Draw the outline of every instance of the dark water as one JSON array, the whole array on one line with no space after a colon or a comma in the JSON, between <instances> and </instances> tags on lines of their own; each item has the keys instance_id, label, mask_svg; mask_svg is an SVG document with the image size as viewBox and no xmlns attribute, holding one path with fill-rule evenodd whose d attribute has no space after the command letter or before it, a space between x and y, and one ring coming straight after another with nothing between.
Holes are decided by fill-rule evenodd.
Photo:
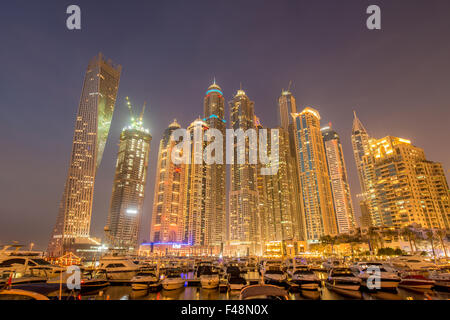
<instances>
[{"instance_id":1,"label":"dark water","mask_svg":"<svg viewBox=\"0 0 450 320\"><path fill-rule=\"evenodd\" d=\"M135 291L131 289L131 286L111 286L105 289L101 293L96 295L84 296L83 299L138 300L234 300L239 299L239 292L219 292L219 289L204 289L200 287L191 287L186 284L184 288L176 290L160 290L159 292ZM345 300L350 299L379 300L424 300L425 296L424 292L419 292L402 289L400 288L393 292L385 292L381 291L373 293L355 291L357 292L350 291L346 293L337 293L328 289L324 286L318 291L305 291L297 293L289 293L290 300L306 300L310 299L319 300ZM450 299L450 293L446 292L431 291L427 293L437 299L445 300ZM258 279L258 273L247 273L247 279L252 280ZM193 274L189 273L184 277L191 278Z\"/></svg>"},{"instance_id":2,"label":"dark water","mask_svg":"<svg viewBox=\"0 0 450 320\"><path fill-rule=\"evenodd\" d=\"M158 292L150 293L146 291L133 291L130 286L110 286L104 290L102 295L88 296L84 296L83 299L138 300L237 300L239 297L239 292L221 292L217 289L205 289L198 287L186 287L176 290L162 290ZM348 295L334 292L323 287L319 292L304 291L299 293L289 293L290 300L307 300L311 299L318 300L342 300L353 299L376 300L424 300L425 296L424 293L400 289L395 292L379 292L375 293L357 292L348 291ZM436 298L444 300L450 299L450 293L431 291L429 293Z\"/></svg>"}]
</instances>

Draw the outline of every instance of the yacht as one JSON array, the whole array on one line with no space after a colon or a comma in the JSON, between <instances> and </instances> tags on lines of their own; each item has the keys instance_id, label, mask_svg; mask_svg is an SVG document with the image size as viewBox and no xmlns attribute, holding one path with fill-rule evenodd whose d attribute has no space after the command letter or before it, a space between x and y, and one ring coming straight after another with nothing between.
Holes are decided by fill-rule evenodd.
<instances>
[{"instance_id":1,"label":"yacht","mask_svg":"<svg viewBox=\"0 0 450 320\"><path fill-rule=\"evenodd\" d=\"M31 268L45 270L49 277L54 276L62 272L64 272L65 268L51 264L47 261L42 258L38 253L19 252L15 251L6 253L3 250L0 255L0 273L7 271L11 271L15 272L16 276L21 277L24 273Z\"/></svg>"},{"instance_id":2,"label":"yacht","mask_svg":"<svg viewBox=\"0 0 450 320\"><path fill-rule=\"evenodd\" d=\"M163 276L162 285L163 289L168 290L175 290L184 287L185 281L181 276L180 270L176 269L168 269Z\"/></svg>"},{"instance_id":3,"label":"yacht","mask_svg":"<svg viewBox=\"0 0 450 320\"><path fill-rule=\"evenodd\" d=\"M299 286L301 290L318 290L321 284L321 282L319 278L309 266L303 265L297 265L293 267L291 281Z\"/></svg>"},{"instance_id":4,"label":"yacht","mask_svg":"<svg viewBox=\"0 0 450 320\"><path fill-rule=\"evenodd\" d=\"M135 275L131 280L131 286L133 290L144 290L155 289L159 287L160 285L159 277L156 271L152 269L147 269L149 270L142 270Z\"/></svg>"},{"instance_id":5,"label":"yacht","mask_svg":"<svg viewBox=\"0 0 450 320\"><path fill-rule=\"evenodd\" d=\"M361 284L368 289L389 290L395 290L398 286L401 280L396 271L383 263L379 262L359 262L350 267L350 268L355 276L361 279ZM369 287L367 282L370 277L374 277L376 275L370 271L373 268L378 268L380 277L379 282L380 288L373 288L369 283Z\"/></svg>"},{"instance_id":6,"label":"yacht","mask_svg":"<svg viewBox=\"0 0 450 320\"><path fill-rule=\"evenodd\" d=\"M287 279L287 274L279 268L281 267L279 266L269 266L264 269L264 275L263 273L264 282L270 284L280 285L286 281Z\"/></svg>"},{"instance_id":7,"label":"yacht","mask_svg":"<svg viewBox=\"0 0 450 320\"><path fill-rule=\"evenodd\" d=\"M196 277L200 279L201 287L205 289L213 289L218 287L219 285L220 278L218 273L212 265L200 265L197 270L196 273Z\"/></svg>"},{"instance_id":8,"label":"yacht","mask_svg":"<svg viewBox=\"0 0 450 320\"><path fill-rule=\"evenodd\" d=\"M100 259L98 269L105 271L110 282L129 282L140 270L140 265L134 262L130 259L126 257L120 256L105 256Z\"/></svg>"},{"instance_id":9,"label":"yacht","mask_svg":"<svg viewBox=\"0 0 450 320\"><path fill-rule=\"evenodd\" d=\"M436 269L436 265L430 261L426 261L423 257L419 256L414 256L404 255L406 256L401 256L394 258L390 260L390 264L395 268L401 270L425 270Z\"/></svg>"},{"instance_id":10,"label":"yacht","mask_svg":"<svg viewBox=\"0 0 450 320\"><path fill-rule=\"evenodd\" d=\"M10 289L6 290L0 290L0 300L50 300L48 297L42 294L36 292L19 289Z\"/></svg>"},{"instance_id":11,"label":"yacht","mask_svg":"<svg viewBox=\"0 0 450 320\"><path fill-rule=\"evenodd\" d=\"M402 273L401 280L399 284L399 287L412 290L425 291L431 290L435 283L432 279L428 278L424 275L416 272L410 272L406 273Z\"/></svg>"},{"instance_id":12,"label":"yacht","mask_svg":"<svg viewBox=\"0 0 450 320\"><path fill-rule=\"evenodd\" d=\"M434 284L437 289L443 289L450 290L450 267L444 267L437 270L431 272L429 278L434 281Z\"/></svg>"},{"instance_id":13,"label":"yacht","mask_svg":"<svg viewBox=\"0 0 450 320\"><path fill-rule=\"evenodd\" d=\"M83 270L80 281L80 289L75 289L80 291L81 293L92 292L98 291L107 287L111 284L110 283L107 278L107 275L105 271L100 269L101 270ZM71 275L65 272L61 274L48 279L46 282L48 284L62 284L63 289L67 290L67 281Z\"/></svg>"},{"instance_id":14,"label":"yacht","mask_svg":"<svg viewBox=\"0 0 450 320\"><path fill-rule=\"evenodd\" d=\"M241 292L239 298L241 300L262 300L260 299L269 300L288 300L288 295L287 291L277 286L264 284L259 285L253 285L245 287Z\"/></svg>"},{"instance_id":15,"label":"yacht","mask_svg":"<svg viewBox=\"0 0 450 320\"><path fill-rule=\"evenodd\" d=\"M361 279L357 277L356 278L350 268L342 267L333 268L328 272L328 277L325 281L327 288L340 290L353 291L359 291L361 284Z\"/></svg>"}]
</instances>

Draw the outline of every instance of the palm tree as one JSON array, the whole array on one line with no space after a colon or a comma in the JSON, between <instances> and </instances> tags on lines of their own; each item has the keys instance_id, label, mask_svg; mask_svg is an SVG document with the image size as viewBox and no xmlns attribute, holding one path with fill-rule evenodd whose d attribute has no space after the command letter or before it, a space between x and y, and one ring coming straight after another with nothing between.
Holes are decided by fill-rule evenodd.
<instances>
[{"instance_id":1,"label":"palm tree","mask_svg":"<svg viewBox=\"0 0 450 320\"><path fill-rule=\"evenodd\" d=\"M335 253L334 252L334 245L337 239L338 238L333 236L327 235L325 235L321 237L320 240L323 244L330 245L331 245L331 254Z\"/></svg>"},{"instance_id":2,"label":"palm tree","mask_svg":"<svg viewBox=\"0 0 450 320\"><path fill-rule=\"evenodd\" d=\"M434 246L434 233L432 229L426 231L426 236L427 238L430 242L432 248L433 258L434 256L434 261L436 264L436 256Z\"/></svg>"},{"instance_id":3,"label":"palm tree","mask_svg":"<svg viewBox=\"0 0 450 320\"><path fill-rule=\"evenodd\" d=\"M436 232L436 234L438 237L442 248L445 256L447 259L448 257L445 244L443 239L447 237L447 233L446 230L442 229Z\"/></svg>"},{"instance_id":4,"label":"palm tree","mask_svg":"<svg viewBox=\"0 0 450 320\"><path fill-rule=\"evenodd\" d=\"M418 250L417 249L415 242L416 238L416 234L408 227L406 227L402 229L401 234L405 239L405 237L408 239L411 252L414 253ZM413 242L414 244L414 249L413 246Z\"/></svg>"},{"instance_id":5,"label":"palm tree","mask_svg":"<svg viewBox=\"0 0 450 320\"><path fill-rule=\"evenodd\" d=\"M373 254L375 247L376 242L379 235L377 231L374 227L370 227L367 233L367 239L370 253Z\"/></svg>"}]
</instances>

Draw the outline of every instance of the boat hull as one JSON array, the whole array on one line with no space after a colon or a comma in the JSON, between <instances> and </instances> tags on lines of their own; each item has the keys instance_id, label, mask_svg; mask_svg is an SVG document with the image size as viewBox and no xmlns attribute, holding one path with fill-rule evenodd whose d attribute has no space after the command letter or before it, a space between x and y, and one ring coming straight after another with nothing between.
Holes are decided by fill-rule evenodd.
<instances>
[{"instance_id":1,"label":"boat hull","mask_svg":"<svg viewBox=\"0 0 450 320\"><path fill-rule=\"evenodd\" d=\"M174 281L166 282L168 281L163 281L162 286L164 290L174 290L182 288L184 285L184 281Z\"/></svg>"}]
</instances>

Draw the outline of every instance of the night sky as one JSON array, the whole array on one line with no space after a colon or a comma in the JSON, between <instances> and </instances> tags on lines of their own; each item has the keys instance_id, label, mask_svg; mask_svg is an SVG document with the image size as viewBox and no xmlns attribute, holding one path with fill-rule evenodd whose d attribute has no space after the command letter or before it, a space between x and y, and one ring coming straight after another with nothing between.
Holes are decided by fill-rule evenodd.
<instances>
[{"instance_id":1,"label":"night sky","mask_svg":"<svg viewBox=\"0 0 450 320\"><path fill-rule=\"evenodd\" d=\"M91 235L101 237L109 208L119 135L129 118L124 99L127 95L139 109L146 100L149 106L143 120L153 135L141 240L148 240L158 146L164 130L175 117L185 127L203 112L203 95L215 76L229 102L241 83L244 90L255 103L255 111L266 128L277 125L277 98L292 79L292 90L299 109L309 105L319 110L324 125L331 121L342 140L353 195L360 192L351 146L352 111L355 110L370 134L377 138L392 135L410 139L417 146L424 148L428 159L442 162L448 177L450 166L450 89L450 0L392 1L362 0L330 1L229 1L171 1L28 1L8 0L0 4L0 245L16 240L26 245L33 241L38 249L45 249L55 222L69 163L74 124L85 71L89 60L100 51L123 67L115 111L108 142L96 180ZM369 31L366 27L366 7L371 4L380 5L382 12L382 31ZM80 5L82 14L82 31L69 31L66 27L66 7L71 4Z\"/></svg>"}]
</instances>

